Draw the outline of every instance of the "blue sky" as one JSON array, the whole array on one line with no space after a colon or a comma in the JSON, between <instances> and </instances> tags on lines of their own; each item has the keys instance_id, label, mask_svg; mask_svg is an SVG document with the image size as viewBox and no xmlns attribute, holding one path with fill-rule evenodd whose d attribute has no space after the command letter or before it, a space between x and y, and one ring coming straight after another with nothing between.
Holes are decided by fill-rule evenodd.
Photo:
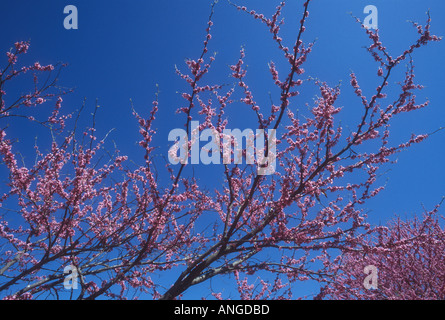
<instances>
[{"instance_id":1,"label":"blue sky","mask_svg":"<svg viewBox=\"0 0 445 320\"><path fill-rule=\"evenodd\" d=\"M201 52L210 5L210 0L181 1L177 0L152 1L96 0L92 1L2 0L0 4L2 36L0 50L5 53L16 41L31 39L31 49L25 60L29 62L38 60L43 64L65 62L69 64L62 74L59 85L75 89L74 93L64 97L64 111L71 112L80 107L85 96L90 113L97 98L101 107L97 116L99 135L115 127L110 139L114 140L123 154L136 155L140 152L135 146L139 138L137 122L131 114L129 98L133 100L136 110L142 114L148 112L158 83L160 110L156 124L158 132L155 142L161 146L159 152L166 157L167 135L170 130L181 126L181 117L173 113L182 101L180 93L187 88L184 82L175 75L174 66L185 69L184 58L198 58ZM370 41L348 12L362 19L366 16L362 10L369 3L378 7L379 27L382 40L392 55L397 56L416 38L416 32L406 20L425 22L427 9L431 12L433 33L445 36L445 2L434 0L316 0L309 6L310 15L303 41L317 41L305 67L307 76L318 77L333 86L342 81L342 94L339 104L344 106L345 122L358 121L361 105L348 86L351 69L357 73L366 94L377 86L376 65L363 48ZM372 222L384 221L398 214L402 216L422 213L422 204L431 209L445 194L445 147L445 130L435 134L427 140L398 155L398 161L384 177L387 181L386 190L366 204ZM230 82L228 65L237 62L241 45L245 46L246 62L249 66L248 81L258 102L268 104L271 80L266 65L272 59L277 62L282 59L265 26L221 0L215 9L210 50L219 52L214 67L207 79L209 83ZM392 126L394 142L407 140L411 133L430 133L445 125L445 65L442 61L445 54L445 42L429 44L414 53L417 82L427 87L417 95L419 99L429 98L430 107L401 116ZM290 46L301 15L302 1L290 1L284 10L286 24L283 28L283 36ZM74 5L78 8L79 30L65 30L63 26L63 10L66 5ZM270 15L279 1L265 0L247 1L239 0L237 3ZM17 134L23 137L23 146L32 146L37 128L29 126L17 128ZM247 124L242 114L233 112L233 127L241 128ZM313 92L300 96L301 104L312 99ZM400 68L391 81L398 81L404 69ZM211 187L212 179L202 179Z\"/></svg>"}]
</instances>

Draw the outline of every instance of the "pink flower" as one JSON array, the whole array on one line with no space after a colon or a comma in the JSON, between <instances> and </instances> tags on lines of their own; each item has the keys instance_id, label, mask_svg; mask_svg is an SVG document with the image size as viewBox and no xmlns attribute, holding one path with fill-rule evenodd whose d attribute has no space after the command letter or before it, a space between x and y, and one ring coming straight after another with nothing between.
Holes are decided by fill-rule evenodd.
<instances>
[{"instance_id":1,"label":"pink flower","mask_svg":"<svg viewBox=\"0 0 445 320\"><path fill-rule=\"evenodd\" d=\"M27 42L23 42L24 41L20 42L16 42L15 44L15 47L18 53L26 53L29 48L29 43Z\"/></svg>"}]
</instances>

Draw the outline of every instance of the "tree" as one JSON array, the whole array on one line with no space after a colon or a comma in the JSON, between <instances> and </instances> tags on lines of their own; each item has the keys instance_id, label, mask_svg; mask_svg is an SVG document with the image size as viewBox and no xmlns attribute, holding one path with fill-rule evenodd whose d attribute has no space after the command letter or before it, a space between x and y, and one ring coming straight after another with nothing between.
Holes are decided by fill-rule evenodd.
<instances>
[{"instance_id":1,"label":"tree","mask_svg":"<svg viewBox=\"0 0 445 320\"><path fill-rule=\"evenodd\" d=\"M440 216L438 216L439 205L431 211L426 211L421 219L416 217L408 221L404 221L398 218L393 221L386 227L382 228L364 244L360 250L348 252L343 255L335 267L337 276L333 279L331 283L323 288L318 298L374 300L390 299L395 300L441 300L445 298L444 249L444 230L440 223ZM377 280L374 288L366 289L364 283L366 276L364 271L367 266L375 266Z\"/></svg>"},{"instance_id":2,"label":"tree","mask_svg":"<svg viewBox=\"0 0 445 320\"><path fill-rule=\"evenodd\" d=\"M204 83L215 57L208 54L214 6L213 2L202 51L198 59L186 61L188 72L176 71L189 86L189 91L182 94L185 104L176 111L183 116L188 136L192 136L192 120L202 120L197 130L211 129L219 139L219 150L224 149L224 130L230 128L230 118L226 112L230 106L241 103L250 108L258 129L269 130L265 140L276 144L276 151L269 142L263 149L265 162L255 159L253 164L229 163L220 166L224 185L210 190L191 174L186 174L188 163L166 164L169 181L160 181L154 162L153 124L156 119L159 101L157 95L148 117L132 111L139 124L141 139L139 143L145 154L143 165L132 165L127 157L104 151L105 138L99 141L95 133L95 112L92 126L79 133L76 116L70 130L65 126L69 116L60 115L63 92L57 92L56 81L45 80L43 87L38 87L38 73L48 73L50 80L55 68L51 66L18 67L18 58L28 51L29 42L16 42L14 50L7 53L9 64L0 72L1 117L11 125L16 115L48 127L53 135L50 151L44 152L37 147L35 164L20 166L8 127L0 130L0 152L7 175L6 191L0 200L4 211L0 224L2 254L0 258L0 291L6 299L26 299L44 297L83 299L106 297L122 299L139 295L156 299L176 299L193 286L226 275L233 275L241 299L293 298L292 283L311 279L323 283L335 276L331 266L346 252L355 249L375 230L366 220L362 205L381 191L383 186L375 186L379 167L390 161L393 155L425 139L427 135L414 135L403 144L389 145L390 124L398 115L425 107L429 102L416 103L414 91L423 88L414 82L414 68L411 55L417 48L440 39L430 33L430 17L424 26L414 24L418 33L416 42L395 58L381 43L378 31L362 27L372 43L366 48L376 63L375 76L381 83L371 94L365 95L354 72L350 73L350 84L358 99L363 111L354 131L346 134L337 120L343 109L336 106L341 86L332 87L318 79L304 78L304 64L314 45L303 41L311 0L302 5L301 20L292 47L288 48L279 33L284 21L279 18L286 3L282 1L271 18L241 6L231 5L257 19L267 27L287 66L287 70L278 72L279 67L272 61L268 67L279 95L279 103L260 107L246 81L245 52L241 48L239 60L229 68L236 85L228 90L226 86ZM13 78L34 71L34 89L11 103L6 100L6 86ZM320 92L307 115L296 114L291 102L298 97L303 83L312 84ZM407 71L394 101L388 103L390 73L409 59ZM29 115L30 107L38 107L50 98L56 98L55 108L45 121ZM263 174L262 169L271 165L271 159L275 159L277 168L272 174ZM224 298L221 292L210 290L204 297ZM157 274L164 274L170 283L155 280ZM256 274L262 277L258 287L251 283ZM79 281L79 290L72 289L75 278ZM194 141L187 141L185 146L189 151ZM68 298L64 286L72 288ZM68 283L66 271L71 272Z\"/></svg>"}]
</instances>

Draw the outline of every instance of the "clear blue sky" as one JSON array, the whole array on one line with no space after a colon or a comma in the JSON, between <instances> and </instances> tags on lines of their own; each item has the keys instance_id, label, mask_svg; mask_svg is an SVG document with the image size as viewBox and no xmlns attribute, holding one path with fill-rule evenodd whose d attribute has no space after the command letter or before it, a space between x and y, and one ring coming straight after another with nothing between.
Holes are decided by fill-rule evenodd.
<instances>
[{"instance_id":1,"label":"clear blue sky","mask_svg":"<svg viewBox=\"0 0 445 320\"><path fill-rule=\"evenodd\" d=\"M88 1L35 0L1 0L0 7L1 52L6 52L16 41L31 39L31 48L26 61L38 60L43 64L61 61L70 64L61 75L60 85L75 88L74 94L64 97L64 108L69 113L80 107L84 96L90 113L97 97L102 107L97 115L99 134L104 134L111 128L116 128L111 137L123 154L136 155L141 153L135 147L135 142L139 139L137 123L131 115L129 99L133 100L136 109L142 114L150 106L158 83L160 90L160 111L156 124L158 135L155 141L162 147L159 152L166 157L167 137L169 130L180 126L182 118L173 114L182 100L179 93L187 87L174 73L174 65L184 69L184 58L199 58L210 6L210 0L183 1L179 0L147 1L101 0ZM306 65L307 75L320 78L333 85L343 80L343 93L339 103L344 106L345 122L358 120L361 105L348 86L350 69L358 73L366 94L376 87L375 63L362 47L370 44L364 32L348 13L364 19L363 7L371 3L379 9L379 27L382 40L392 55L397 56L416 38L416 32L406 20L425 22L427 9L431 12L433 33L445 36L445 2L433 0L316 0L309 7L310 15L303 41L318 40ZM422 211L422 202L428 209L438 202L445 193L445 131L441 131L426 141L398 155L399 162L385 176L382 183L388 178L386 190L367 204L373 222L384 221L396 214L409 216ZM241 44L245 46L249 70L248 81L259 102L267 105L270 82L267 64L270 60L280 61L275 45L271 40L266 27L221 0L215 8L213 35L209 50L218 52L216 63L208 79L210 83L229 82L227 65L237 61ZM392 125L394 141L407 140L411 133L429 133L445 125L445 40L420 49L414 55L417 81L427 87L418 94L419 101L426 97L432 102L428 108L402 116ZM286 25L283 36L290 41L301 15L302 1L292 0L285 9ZM79 15L79 30L65 30L63 26L63 8L69 4L77 6ZM279 1L265 0L247 1L239 0L237 3L270 15ZM17 133L23 136L23 144L33 145L36 132L34 127L22 127ZM243 128L245 119L233 112L233 127ZM313 96L302 94L298 103L310 102ZM203 179L212 188L211 179Z\"/></svg>"}]
</instances>

